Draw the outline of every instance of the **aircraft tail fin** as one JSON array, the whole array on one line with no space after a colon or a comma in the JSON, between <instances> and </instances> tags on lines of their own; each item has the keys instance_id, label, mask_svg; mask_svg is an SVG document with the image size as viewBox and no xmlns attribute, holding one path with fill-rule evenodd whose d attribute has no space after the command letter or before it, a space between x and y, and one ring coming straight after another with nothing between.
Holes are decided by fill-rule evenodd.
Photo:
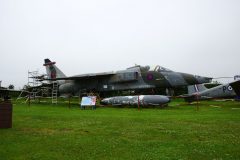
<instances>
[{"instance_id":1,"label":"aircraft tail fin","mask_svg":"<svg viewBox=\"0 0 240 160\"><path fill-rule=\"evenodd\" d=\"M46 70L48 78L50 79L63 78L67 76L55 65L56 63L57 62L52 62L48 59L45 59L44 62L46 62L42 65L46 67Z\"/></svg>"},{"instance_id":2,"label":"aircraft tail fin","mask_svg":"<svg viewBox=\"0 0 240 160\"><path fill-rule=\"evenodd\" d=\"M197 92L201 92L205 90L207 90L207 88L203 85L205 84L198 84L196 85L192 85L188 86L188 93L189 95L193 94Z\"/></svg>"},{"instance_id":3,"label":"aircraft tail fin","mask_svg":"<svg viewBox=\"0 0 240 160\"><path fill-rule=\"evenodd\" d=\"M230 85L233 89L237 95L238 96L240 96L240 80L236 80L238 81L235 81L231 83L230 84Z\"/></svg>"}]
</instances>

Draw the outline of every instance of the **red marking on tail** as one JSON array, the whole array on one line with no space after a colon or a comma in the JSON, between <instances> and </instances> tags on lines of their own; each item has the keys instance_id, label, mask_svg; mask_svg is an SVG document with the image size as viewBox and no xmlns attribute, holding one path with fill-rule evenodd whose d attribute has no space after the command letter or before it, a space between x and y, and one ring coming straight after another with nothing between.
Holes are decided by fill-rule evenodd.
<instances>
[{"instance_id":1,"label":"red marking on tail","mask_svg":"<svg viewBox=\"0 0 240 160\"><path fill-rule=\"evenodd\" d=\"M56 62L51 62L43 64L43 66L50 66L56 64Z\"/></svg>"}]
</instances>

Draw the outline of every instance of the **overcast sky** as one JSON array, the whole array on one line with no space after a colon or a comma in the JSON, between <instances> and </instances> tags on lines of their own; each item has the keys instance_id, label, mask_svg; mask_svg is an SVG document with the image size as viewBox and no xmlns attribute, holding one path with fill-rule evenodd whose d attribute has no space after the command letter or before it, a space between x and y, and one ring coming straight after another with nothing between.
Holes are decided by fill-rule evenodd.
<instances>
[{"instance_id":1,"label":"overcast sky","mask_svg":"<svg viewBox=\"0 0 240 160\"><path fill-rule=\"evenodd\" d=\"M239 69L240 53L240 0L83 0L0 0L0 79L3 87L13 83L17 89L27 83L27 71L37 70L41 73L45 73L45 68L42 66L44 58L49 58L53 61L56 61L57 66L68 76L85 73L109 71L113 71L127 68L135 64L146 65L158 64L172 70L182 72L214 77L233 76L240 73Z\"/></svg>"}]
</instances>

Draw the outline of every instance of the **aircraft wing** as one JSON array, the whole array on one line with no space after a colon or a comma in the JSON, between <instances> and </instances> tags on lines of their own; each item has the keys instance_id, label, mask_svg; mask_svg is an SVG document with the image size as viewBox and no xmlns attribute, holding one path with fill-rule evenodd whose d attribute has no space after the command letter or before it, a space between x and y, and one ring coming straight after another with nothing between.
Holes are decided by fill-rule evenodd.
<instances>
[{"instance_id":1,"label":"aircraft wing","mask_svg":"<svg viewBox=\"0 0 240 160\"><path fill-rule=\"evenodd\" d=\"M238 81L235 81L231 83L230 84L230 85L238 96L240 96L240 80L236 80Z\"/></svg>"},{"instance_id":2,"label":"aircraft wing","mask_svg":"<svg viewBox=\"0 0 240 160\"><path fill-rule=\"evenodd\" d=\"M108 77L116 74L113 72L103 72L101 73L96 73L84 74L73 76L60 78L50 79L45 79L48 80L52 81L59 80L81 80L86 79L97 78Z\"/></svg>"}]
</instances>

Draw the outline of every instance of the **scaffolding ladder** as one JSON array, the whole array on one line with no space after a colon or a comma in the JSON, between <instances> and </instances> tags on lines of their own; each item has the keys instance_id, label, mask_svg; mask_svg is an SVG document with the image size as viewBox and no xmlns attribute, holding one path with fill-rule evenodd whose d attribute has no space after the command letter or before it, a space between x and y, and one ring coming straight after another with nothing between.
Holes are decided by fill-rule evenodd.
<instances>
[{"instance_id":1,"label":"scaffolding ladder","mask_svg":"<svg viewBox=\"0 0 240 160\"><path fill-rule=\"evenodd\" d=\"M52 91L52 104L57 104L57 100L58 94L57 96L58 92L58 85L57 81L55 81L51 84L53 84Z\"/></svg>"}]
</instances>

